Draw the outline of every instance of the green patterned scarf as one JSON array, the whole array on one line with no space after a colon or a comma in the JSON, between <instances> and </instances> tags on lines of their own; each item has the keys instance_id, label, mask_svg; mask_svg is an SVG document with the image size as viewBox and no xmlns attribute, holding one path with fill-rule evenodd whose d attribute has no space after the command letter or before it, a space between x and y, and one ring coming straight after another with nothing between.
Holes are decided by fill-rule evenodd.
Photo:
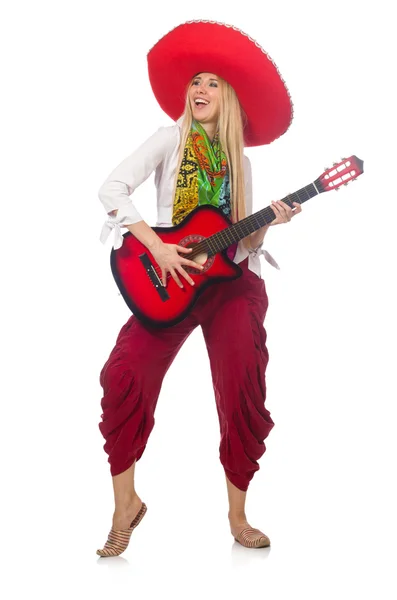
<instances>
[{"instance_id":1,"label":"green patterned scarf","mask_svg":"<svg viewBox=\"0 0 397 600\"><path fill-rule=\"evenodd\" d=\"M197 121L193 121L191 130L188 136L180 169L178 176L172 218L173 226L179 223L197 206L208 204L221 208L228 217L231 213L230 196L230 187L226 156L221 147L219 140L219 133L217 132L212 143L210 141L203 127Z\"/></svg>"}]
</instances>

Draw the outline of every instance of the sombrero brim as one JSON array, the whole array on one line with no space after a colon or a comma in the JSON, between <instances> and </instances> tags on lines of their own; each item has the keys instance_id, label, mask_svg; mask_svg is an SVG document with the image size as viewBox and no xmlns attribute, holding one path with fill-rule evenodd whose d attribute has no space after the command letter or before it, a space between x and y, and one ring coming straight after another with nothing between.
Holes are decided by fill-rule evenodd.
<instances>
[{"instance_id":1,"label":"sombrero brim","mask_svg":"<svg viewBox=\"0 0 397 600\"><path fill-rule=\"evenodd\" d=\"M257 146L270 143L286 132L293 118L293 107L288 90L275 64L265 51L251 38L236 28L212 21L191 21L177 27L163 37L148 53L148 66L150 82L157 101L166 114L176 121L184 111L187 85L193 76L200 72L214 73L224 79L234 88L248 121L244 131L245 146Z\"/></svg>"}]
</instances>

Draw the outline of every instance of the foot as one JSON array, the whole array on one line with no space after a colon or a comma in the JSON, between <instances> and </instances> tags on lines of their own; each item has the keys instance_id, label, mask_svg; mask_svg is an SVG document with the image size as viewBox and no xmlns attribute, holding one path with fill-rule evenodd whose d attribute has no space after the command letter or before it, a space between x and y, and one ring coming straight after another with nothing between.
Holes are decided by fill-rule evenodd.
<instances>
[{"instance_id":1,"label":"foot","mask_svg":"<svg viewBox=\"0 0 397 600\"><path fill-rule=\"evenodd\" d=\"M133 530L137 527L144 516L147 509L145 504L137 496L122 507L118 507L113 516L112 528L108 536L108 539L103 548L97 550L97 554L103 557L118 556L127 548Z\"/></svg>"},{"instance_id":2,"label":"foot","mask_svg":"<svg viewBox=\"0 0 397 600\"><path fill-rule=\"evenodd\" d=\"M122 506L117 507L114 512L113 517L112 523L112 527L115 531L126 529L130 527L132 521L134 520L142 506L142 501L137 494L127 502Z\"/></svg>"},{"instance_id":3,"label":"foot","mask_svg":"<svg viewBox=\"0 0 397 600\"><path fill-rule=\"evenodd\" d=\"M254 548L265 547L270 546L270 539L264 533L257 529L251 527L246 518L240 519L242 518L237 519L229 518L231 532L236 541L245 547Z\"/></svg>"}]
</instances>

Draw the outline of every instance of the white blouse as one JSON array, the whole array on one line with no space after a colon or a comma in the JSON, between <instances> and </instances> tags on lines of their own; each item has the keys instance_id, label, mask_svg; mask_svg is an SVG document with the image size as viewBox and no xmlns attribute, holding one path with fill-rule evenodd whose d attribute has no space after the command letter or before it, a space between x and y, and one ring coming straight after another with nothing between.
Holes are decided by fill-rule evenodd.
<instances>
[{"instance_id":1,"label":"white blouse","mask_svg":"<svg viewBox=\"0 0 397 600\"><path fill-rule=\"evenodd\" d=\"M120 248L124 240L120 228L143 220L130 196L138 186L143 183L155 170L155 184L157 191L157 227L172 227L173 199L173 192L181 135L182 117L175 125L160 128L147 140L113 170L99 189L98 195L107 213L117 209L117 216L109 215L101 231L100 239L104 244L114 229L114 241L113 245L115 249ZM261 278L260 255L264 255L267 261L275 267L279 268L277 264L267 251L261 249L262 244L253 251L248 251L240 240L233 262L239 263L249 256L249 268ZM247 217L252 214L252 180L251 165L248 157L244 155L244 167Z\"/></svg>"}]
</instances>

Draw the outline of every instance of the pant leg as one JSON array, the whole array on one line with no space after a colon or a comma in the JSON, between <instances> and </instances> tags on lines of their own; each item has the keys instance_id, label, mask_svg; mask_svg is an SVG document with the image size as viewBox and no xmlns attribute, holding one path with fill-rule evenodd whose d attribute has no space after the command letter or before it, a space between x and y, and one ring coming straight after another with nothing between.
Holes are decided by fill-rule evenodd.
<instances>
[{"instance_id":1,"label":"pant leg","mask_svg":"<svg viewBox=\"0 0 397 600\"><path fill-rule=\"evenodd\" d=\"M104 449L107 454L112 477L129 468L135 460L139 460L143 453L154 424L154 414L163 379L167 371L184 342L197 324L190 316L175 327L164 329L146 328L136 317L132 316L120 331L115 346L100 373L100 383L103 388L103 396L101 401L102 413L99 428L105 440Z\"/></svg>"},{"instance_id":2,"label":"pant leg","mask_svg":"<svg viewBox=\"0 0 397 600\"><path fill-rule=\"evenodd\" d=\"M264 281L251 272L246 262L241 265L244 275L235 281L219 284L214 296L207 305L209 312L201 322L209 356L220 427L220 459L229 480L238 488L245 491L259 466L257 461L264 453L266 448L264 441L275 424L265 406L266 394L265 373L268 361L268 352L266 346L266 332L263 325L268 303Z\"/></svg>"}]
</instances>

